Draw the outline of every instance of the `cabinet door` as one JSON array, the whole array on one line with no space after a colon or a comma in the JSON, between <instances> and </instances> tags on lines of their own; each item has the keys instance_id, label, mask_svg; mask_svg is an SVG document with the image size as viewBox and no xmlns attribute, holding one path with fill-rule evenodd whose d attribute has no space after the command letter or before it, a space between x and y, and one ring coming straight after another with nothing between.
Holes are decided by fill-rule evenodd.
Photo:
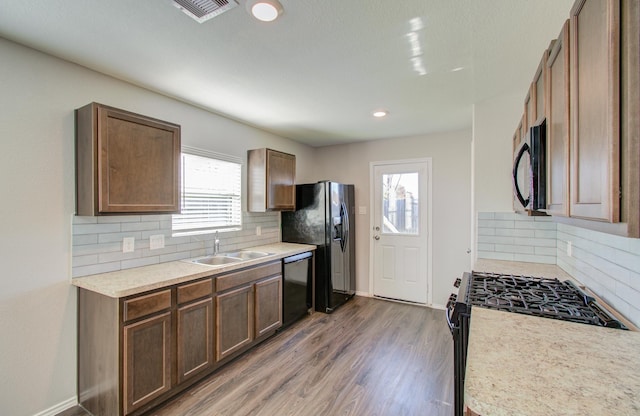
<instances>
[{"instance_id":1,"label":"cabinet door","mask_svg":"<svg viewBox=\"0 0 640 416\"><path fill-rule=\"evenodd\" d=\"M124 354L123 375L124 413L127 414L166 392L171 388L171 313L167 312L162 314L124 327L123 332L123 344Z\"/></svg>"},{"instance_id":2,"label":"cabinet door","mask_svg":"<svg viewBox=\"0 0 640 416\"><path fill-rule=\"evenodd\" d=\"M536 117L535 91L535 85L532 83L527 94L525 98L524 116L523 120L524 120L523 128L525 133L526 134L531 126L535 123Z\"/></svg>"},{"instance_id":3,"label":"cabinet door","mask_svg":"<svg viewBox=\"0 0 640 416\"><path fill-rule=\"evenodd\" d=\"M288 154L267 149L267 209L276 210L295 210L295 156Z\"/></svg>"},{"instance_id":4,"label":"cabinet door","mask_svg":"<svg viewBox=\"0 0 640 416\"><path fill-rule=\"evenodd\" d=\"M282 276L280 275L255 283L255 333L257 338L278 328L282 325Z\"/></svg>"},{"instance_id":5,"label":"cabinet door","mask_svg":"<svg viewBox=\"0 0 640 416\"><path fill-rule=\"evenodd\" d=\"M94 103L79 109L77 122L78 136L78 215L93 215L101 213L162 212L178 212L180 208L180 126L121 110ZM94 160L98 163L94 167Z\"/></svg>"},{"instance_id":6,"label":"cabinet door","mask_svg":"<svg viewBox=\"0 0 640 416\"><path fill-rule=\"evenodd\" d=\"M213 354L213 301L210 297L203 300L178 308L177 313L177 369L178 383L180 383L197 373L210 367L214 363Z\"/></svg>"},{"instance_id":7,"label":"cabinet door","mask_svg":"<svg viewBox=\"0 0 640 416\"><path fill-rule=\"evenodd\" d=\"M253 341L253 327L254 323L253 316L253 285L247 285L223 294L219 294L216 298L216 341L217 345L216 352L216 358L219 361L225 358L249 344Z\"/></svg>"},{"instance_id":8,"label":"cabinet door","mask_svg":"<svg viewBox=\"0 0 640 416\"><path fill-rule=\"evenodd\" d=\"M547 131L547 211L551 215L569 216L569 98L569 21L567 21L551 51L547 64L547 82L546 89L547 103L546 107Z\"/></svg>"},{"instance_id":9,"label":"cabinet door","mask_svg":"<svg viewBox=\"0 0 640 416\"><path fill-rule=\"evenodd\" d=\"M547 63L549 51L545 50L535 74L534 77L530 93L533 97L534 109L532 112L533 119L529 121L529 127L540 124L545 114L546 105L545 88L547 81Z\"/></svg>"},{"instance_id":10,"label":"cabinet door","mask_svg":"<svg viewBox=\"0 0 640 416\"><path fill-rule=\"evenodd\" d=\"M619 128L619 38L620 34L619 19L620 7L619 0L578 0L572 9L570 22L571 32L570 68L571 84L571 120L570 163L571 167L570 206L570 216L612 222L619 222L619 191L620 187L619 172L619 147L620 143Z\"/></svg>"}]
</instances>

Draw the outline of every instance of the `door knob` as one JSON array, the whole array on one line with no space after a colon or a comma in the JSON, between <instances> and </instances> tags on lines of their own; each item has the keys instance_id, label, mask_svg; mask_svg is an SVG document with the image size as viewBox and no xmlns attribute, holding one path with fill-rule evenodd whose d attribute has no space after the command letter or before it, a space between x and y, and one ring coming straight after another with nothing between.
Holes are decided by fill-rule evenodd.
<instances>
[{"instance_id":1,"label":"door knob","mask_svg":"<svg viewBox=\"0 0 640 416\"><path fill-rule=\"evenodd\" d=\"M380 240L380 236L379 235L375 235L373 238L376 240Z\"/></svg>"}]
</instances>

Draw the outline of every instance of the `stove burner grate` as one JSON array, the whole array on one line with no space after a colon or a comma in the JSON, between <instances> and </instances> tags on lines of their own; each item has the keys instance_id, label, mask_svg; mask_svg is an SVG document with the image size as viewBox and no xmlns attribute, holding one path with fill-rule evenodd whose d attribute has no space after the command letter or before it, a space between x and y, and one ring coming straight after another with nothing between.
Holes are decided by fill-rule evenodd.
<instances>
[{"instance_id":1,"label":"stove burner grate","mask_svg":"<svg viewBox=\"0 0 640 416\"><path fill-rule=\"evenodd\" d=\"M468 293L470 304L487 308L571 321L596 325L602 325L600 318L589 305L590 299L569 281L563 282L557 279L541 278L536 277L473 272Z\"/></svg>"}]
</instances>

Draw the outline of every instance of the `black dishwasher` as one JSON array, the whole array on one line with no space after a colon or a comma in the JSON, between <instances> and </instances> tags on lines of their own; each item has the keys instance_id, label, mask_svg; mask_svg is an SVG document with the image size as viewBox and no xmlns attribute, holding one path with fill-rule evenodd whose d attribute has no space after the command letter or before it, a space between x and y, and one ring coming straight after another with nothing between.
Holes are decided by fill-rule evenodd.
<instances>
[{"instance_id":1,"label":"black dishwasher","mask_svg":"<svg viewBox=\"0 0 640 416\"><path fill-rule=\"evenodd\" d=\"M284 258L283 261L283 327L287 326L307 315L312 307L312 252L307 252Z\"/></svg>"}]
</instances>

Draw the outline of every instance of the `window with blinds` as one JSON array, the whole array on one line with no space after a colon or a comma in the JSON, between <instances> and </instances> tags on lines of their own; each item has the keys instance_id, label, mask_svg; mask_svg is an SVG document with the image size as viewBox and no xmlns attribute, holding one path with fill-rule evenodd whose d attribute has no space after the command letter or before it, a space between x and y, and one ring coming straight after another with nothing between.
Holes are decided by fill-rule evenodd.
<instances>
[{"instance_id":1,"label":"window with blinds","mask_svg":"<svg viewBox=\"0 0 640 416\"><path fill-rule=\"evenodd\" d=\"M192 148L182 147L182 206L180 214L172 216L172 229L175 234L194 233L204 233L218 230L241 229L241 159Z\"/></svg>"}]
</instances>

